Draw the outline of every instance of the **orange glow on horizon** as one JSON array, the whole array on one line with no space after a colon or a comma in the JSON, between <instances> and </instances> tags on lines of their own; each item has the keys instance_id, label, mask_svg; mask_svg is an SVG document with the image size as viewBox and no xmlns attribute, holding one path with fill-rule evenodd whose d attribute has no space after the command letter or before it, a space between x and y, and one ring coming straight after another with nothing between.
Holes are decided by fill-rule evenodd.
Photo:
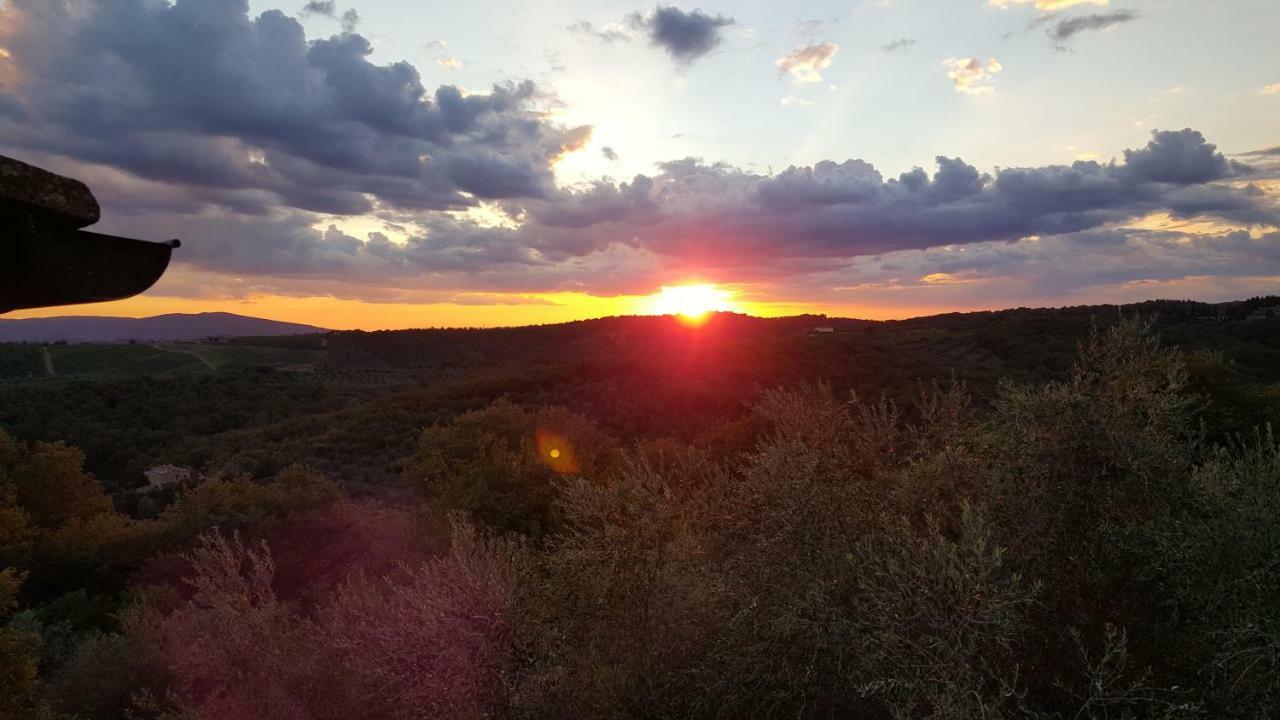
<instances>
[{"instance_id":1,"label":"orange glow on horizon","mask_svg":"<svg viewBox=\"0 0 1280 720\"><path fill-rule=\"evenodd\" d=\"M304 323L334 330L385 330L438 327L507 327L559 323L603 317L648 314L672 314L684 319L677 311L656 309L654 300L662 293L646 296L628 295L604 297L575 293L556 293L536 296L549 302L545 304L485 305L442 303L381 303L327 296L256 295L243 298L184 298L151 293L120 301L16 311L0 316L5 319L70 316L146 317L171 313L225 312L274 320ZM958 311L995 309L985 306L807 303L795 301L758 301L732 300L730 310L759 317L773 317L815 313L878 320L895 319Z\"/></svg>"}]
</instances>

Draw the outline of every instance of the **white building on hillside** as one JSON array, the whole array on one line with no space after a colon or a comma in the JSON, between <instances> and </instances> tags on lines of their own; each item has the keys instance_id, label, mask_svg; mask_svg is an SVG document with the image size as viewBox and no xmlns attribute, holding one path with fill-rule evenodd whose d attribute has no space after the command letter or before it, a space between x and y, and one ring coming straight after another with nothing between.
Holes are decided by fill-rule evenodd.
<instances>
[{"instance_id":1,"label":"white building on hillside","mask_svg":"<svg viewBox=\"0 0 1280 720\"><path fill-rule=\"evenodd\" d=\"M151 492L177 484L188 482L192 477L192 469L181 467L170 464L165 464L152 467L144 472L148 482L147 486L139 489L139 492Z\"/></svg>"}]
</instances>

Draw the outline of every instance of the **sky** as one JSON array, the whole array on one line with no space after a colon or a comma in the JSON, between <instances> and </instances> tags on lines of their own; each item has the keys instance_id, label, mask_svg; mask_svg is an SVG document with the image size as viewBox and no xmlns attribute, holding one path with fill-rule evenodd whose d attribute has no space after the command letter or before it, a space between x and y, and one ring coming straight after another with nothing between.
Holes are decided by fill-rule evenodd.
<instances>
[{"instance_id":1,"label":"sky","mask_svg":"<svg viewBox=\"0 0 1280 720\"><path fill-rule=\"evenodd\" d=\"M1219 301L1280 292L1280 5L1270 0L868 0L662 4L606 1L440 2L404 0L0 0L0 153L87 181L104 207L97 231L148 239L183 239L171 268L153 289L128 301L15 313L9 317L85 314L142 316L171 312L227 311L339 328L514 325L666 310L662 288L711 283L726 307L764 316L816 312L877 319L1018 306L1057 306L1172 298Z\"/></svg>"}]
</instances>

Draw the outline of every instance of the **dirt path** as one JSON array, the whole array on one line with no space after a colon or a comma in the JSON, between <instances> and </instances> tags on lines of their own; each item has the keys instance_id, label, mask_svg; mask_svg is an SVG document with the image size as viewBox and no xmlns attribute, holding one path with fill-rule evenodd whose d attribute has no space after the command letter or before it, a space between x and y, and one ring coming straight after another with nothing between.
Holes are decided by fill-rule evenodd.
<instances>
[{"instance_id":1,"label":"dirt path","mask_svg":"<svg viewBox=\"0 0 1280 720\"><path fill-rule=\"evenodd\" d=\"M211 371L216 371L217 368L204 357L192 351L180 350L162 347L154 343L151 347L152 347L163 352L182 354L188 355L197 359Z\"/></svg>"},{"instance_id":2,"label":"dirt path","mask_svg":"<svg viewBox=\"0 0 1280 720\"><path fill-rule=\"evenodd\" d=\"M57 374L53 362L52 356L47 346L41 346L44 369L45 368L47 377L55 377Z\"/></svg>"}]
</instances>

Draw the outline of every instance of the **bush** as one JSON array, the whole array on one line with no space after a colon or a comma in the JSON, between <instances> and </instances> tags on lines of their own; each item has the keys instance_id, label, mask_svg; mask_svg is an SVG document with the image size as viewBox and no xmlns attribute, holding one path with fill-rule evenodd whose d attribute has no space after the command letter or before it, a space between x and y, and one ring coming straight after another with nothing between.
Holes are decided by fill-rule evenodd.
<instances>
[{"instance_id":1,"label":"bush","mask_svg":"<svg viewBox=\"0 0 1280 720\"><path fill-rule=\"evenodd\" d=\"M539 538L556 527L558 520L554 512L555 480L562 476L604 477L618 460L616 444L587 419L556 408L528 412L507 401L499 400L485 409L460 415L450 424L424 429L416 453L405 468L405 481L422 490L429 503L440 510L461 510L489 527Z\"/></svg>"},{"instance_id":2,"label":"bush","mask_svg":"<svg viewBox=\"0 0 1280 720\"><path fill-rule=\"evenodd\" d=\"M236 536L209 533L187 558L193 569L191 599L169 613L152 610L152 621L159 629L156 651L172 675L176 705L195 719L349 718L488 717L499 701L499 679L508 661L509 608L522 551L511 543L483 538L467 525L455 522L448 550L437 558L407 563L383 578L374 579L358 572L323 594L308 613L282 600L274 588L277 567L268 546L248 547Z\"/></svg>"}]
</instances>

